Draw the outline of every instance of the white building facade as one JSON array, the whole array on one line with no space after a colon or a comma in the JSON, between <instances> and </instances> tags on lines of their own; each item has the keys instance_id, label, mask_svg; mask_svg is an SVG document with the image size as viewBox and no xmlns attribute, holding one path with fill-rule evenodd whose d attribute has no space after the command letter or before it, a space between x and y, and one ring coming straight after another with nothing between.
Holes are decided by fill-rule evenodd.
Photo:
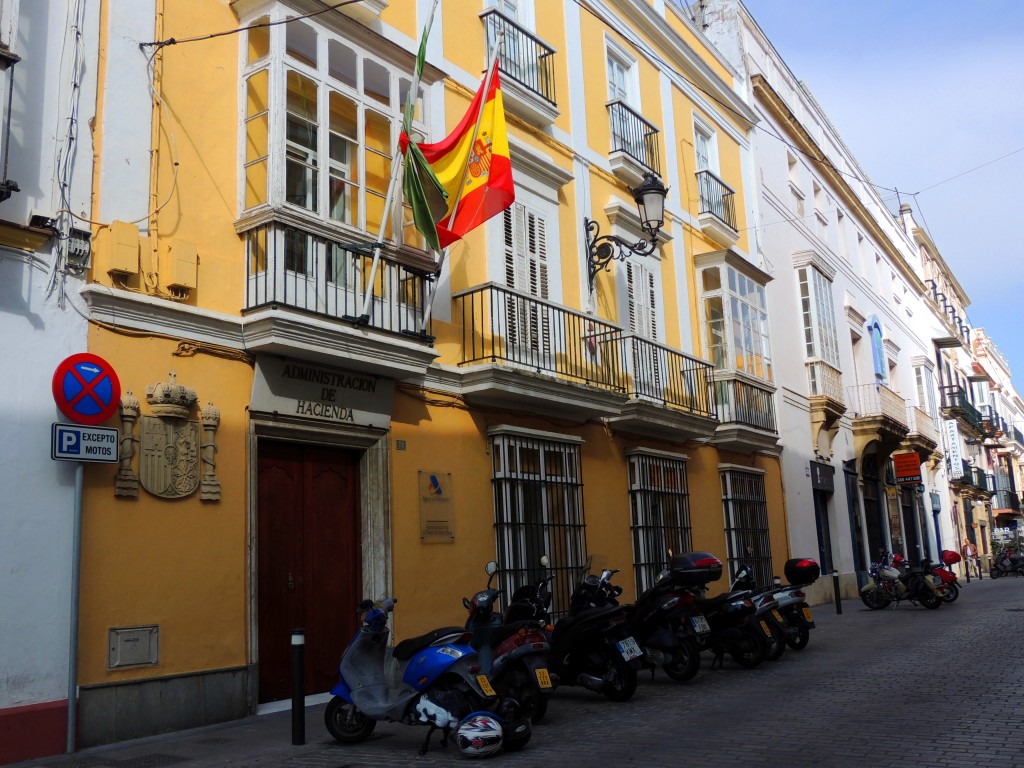
<instances>
[{"instance_id":1,"label":"white building facade","mask_svg":"<svg viewBox=\"0 0 1024 768\"><path fill-rule=\"evenodd\" d=\"M0 654L5 672L0 675L0 764L62 751L66 741L76 463L51 460L51 424L65 420L50 397L39 397L50 390L54 373L61 360L87 349L86 310L77 294L89 255L89 225L76 221L71 214L86 215L90 207L93 150L89 125L95 104L98 0L72 0L66 4L13 0L0 0L0 257L0 326L7 374L0 379L0 402L5 410L4 439L0 444L0 473L5 498L0 505L0 560L5 578L0 579Z\"/></svg>"}]
</instances>

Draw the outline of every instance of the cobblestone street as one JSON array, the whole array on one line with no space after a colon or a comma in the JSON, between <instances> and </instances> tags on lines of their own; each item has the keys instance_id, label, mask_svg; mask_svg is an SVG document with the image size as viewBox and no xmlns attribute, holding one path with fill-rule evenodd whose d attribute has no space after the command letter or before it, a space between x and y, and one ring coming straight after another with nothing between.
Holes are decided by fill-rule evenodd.
<instances>
[{"instance_id":1,"label":"cobblestone street","mask_svg":"<svg viewBox=\"0 0 1024 768\"><path fill-rule=\"evenodd\" d=\"M897 767L936 766L1024 765L1024 701L1019 693L1024 667L1024 578L992 579L964 585L959 601L933 611L907 604L871 613L858 602L846 601L842 616L829 604L814 607L818 626L804 652L787 651L780 659L746 671L727 659L723 669L712 671L706 655L700 675L688 684L676 684L660 672L644 677L633 701L616 705L587 690L566 688L553 697L547 717L524 752L496 757L501 766L630 766L634 765L755 766ZM312 768L456 764L461 758L436 746L422 759L415 755L425 730L380 723L370 740L358 746L339 746L325 733L321 705L307 708L306 745L290 745L290 712L282 712L199 730L105 747L20 765L56 768L140 768L164 766L308 766Z\"/></svg>"}]
</instances>

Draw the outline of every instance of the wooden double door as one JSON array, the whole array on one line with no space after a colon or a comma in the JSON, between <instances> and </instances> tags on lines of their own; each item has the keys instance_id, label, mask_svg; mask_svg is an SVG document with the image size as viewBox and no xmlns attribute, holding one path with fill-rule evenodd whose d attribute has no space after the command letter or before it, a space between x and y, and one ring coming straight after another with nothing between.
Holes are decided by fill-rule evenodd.
<instances>
[{"instance_id":1,"label":"wooden double door","mask_svg":"<svg viewBox=\"0 0 1024 768\"><path fill-rule=\"evenodd\" d=\"M328 691L336 683L340 656L358 627L355 609L362 598L362 575L359 476L360 451L284 442L259 441L257 453L257 578L259 703L291 698L291 630L301 627L305 633L305 694Z\"/></svg>"}]
</instances>

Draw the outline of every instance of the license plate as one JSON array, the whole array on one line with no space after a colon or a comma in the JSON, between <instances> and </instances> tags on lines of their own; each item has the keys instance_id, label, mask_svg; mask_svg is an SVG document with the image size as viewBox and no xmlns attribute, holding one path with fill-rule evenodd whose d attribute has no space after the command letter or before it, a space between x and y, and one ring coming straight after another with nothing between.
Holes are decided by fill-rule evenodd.
<instances>
[{"instance_id":1,"label":"license plate","mask_svg":"<svg viewBox=\"0 0 1024 768\"><path fill-rule=\"evenodd\" d=\"M483 674L478 674L476 678L481 689L486 696L492 697L496 695L496 694L487 676Z\"/></svg>"},{"instance_id":2,"label":"license plate","mask_svg":"<svg viewBox=\"0 0 1024 768\"><path fill-rule=\"evenodd\" d=\"M813 623L814 620L812 612L809 607L803 607L802 609L805 620L809 623Z\"/></svg>"},{"instance_id":3,"label":"license plate","mask_svg":"<svg viewBox=\"0 0 1024 768\"><path fill-rule=\"evenodd\" d=\"M783 624L784 621L783 617L781 614L777 609L772 609L772 613L776 620Z\"/></svg>"},{"instance_id":4,"label":"license plate","mask_svg":"<svg viewBox=\"0 0 1024 768\"><path fill-rule=\"evenodd\" d=\"M543 668L535 669L535 674L540 688L545 689L549 689L553 687L548 670Z\"/></svg>"},{"instance_id":5,"label":"license plate","mask_svg":"<svg viewBox=\"0 0 1024 768\"><path fill-rule=\"evenodd\" d=\"M759 622L763 632L768 638L772 638L772 633L770 628L766 621L762 621Z\"/></svg>"},{"instance_id":6,"label":"license plate","mask_svg":"<svg viewBox=\"0 0 1024 768\"><path fill-rule=\"evenodd\" d=\"M634 658L642 656L642 650L635 640L631 637L627 637L615 644L624 660L628 661Z\"/></svg>"},{"instance_id":7,"label":"license plate","mask_svg":"<svg viewBox=\"0 0 1024 768\"><path fill-rule=\"evenodd\" d=\"M691 617L690 622L695 632L702 635L710 632L710 626L706 618L701 615Z\"/></svg>"}]
</instances>

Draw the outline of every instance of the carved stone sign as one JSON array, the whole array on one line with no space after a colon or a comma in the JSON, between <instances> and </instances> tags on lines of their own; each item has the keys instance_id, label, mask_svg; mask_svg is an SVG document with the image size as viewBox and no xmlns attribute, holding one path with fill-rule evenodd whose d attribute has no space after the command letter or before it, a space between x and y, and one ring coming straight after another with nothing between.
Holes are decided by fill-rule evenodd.
<instances>
[{"instance_id":1,"label":"carved stone sign","mask_svg":"<svg viewBox=\"0 0 1024 768\"><path fill-rule=\"evenodd\" d=\"M259 358L256 365L251 404L251 410L306 418L340 424L389 428L394 386L393 380L328 367L304 361L270 358Z\"/></svg>"}]
</instances>

